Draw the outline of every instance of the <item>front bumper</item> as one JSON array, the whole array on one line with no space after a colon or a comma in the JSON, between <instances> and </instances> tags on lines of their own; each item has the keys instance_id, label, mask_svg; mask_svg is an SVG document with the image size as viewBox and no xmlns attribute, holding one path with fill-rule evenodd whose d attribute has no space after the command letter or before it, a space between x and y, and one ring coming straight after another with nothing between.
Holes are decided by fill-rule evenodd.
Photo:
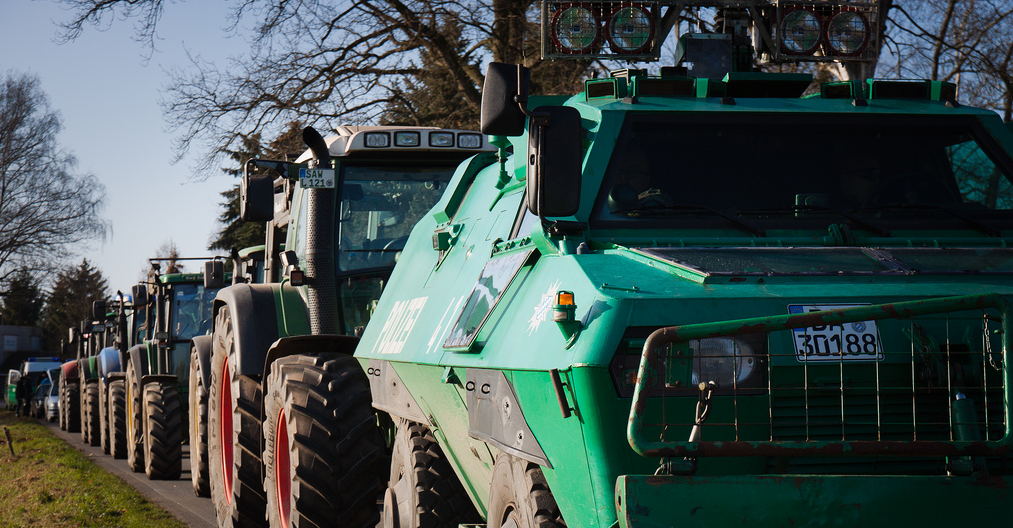
<instances>
[{"instance_id":1,"label":"front bumper","mask_svg":"<svg viewBox=\"0 0 1013 528\"><path fill-rule=\"evenodd\" d=\"M1003 527L1013 525L1013 477L878 476L772 475L727 476L716 477L623 475L616 482L616 507L620 528L671 527L702 527L711 528L729 526L771 527L862 526L963 526L970 522L979 527Z\"/></svg>"}]
</instances>

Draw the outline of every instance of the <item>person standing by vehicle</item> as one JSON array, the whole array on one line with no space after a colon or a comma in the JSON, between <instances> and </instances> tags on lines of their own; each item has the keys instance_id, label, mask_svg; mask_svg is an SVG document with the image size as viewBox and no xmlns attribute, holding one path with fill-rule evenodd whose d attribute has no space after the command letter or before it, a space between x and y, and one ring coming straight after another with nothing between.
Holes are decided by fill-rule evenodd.
<instances>
[{"instance_id":1,"label":"person standing by vehicle","mask_svg":"<svg viewBox=\"0 0 1013 528\"><path fill-rule=\"evenodd\" d=\"M15 410L16 412L16 416L20 416L21 411L24 410L27 414L28 406L28 402L31 395L31 381L27 375L21 377L17 383L16 388L16 393L17 405Z\"/></svg>"}]
</instances>

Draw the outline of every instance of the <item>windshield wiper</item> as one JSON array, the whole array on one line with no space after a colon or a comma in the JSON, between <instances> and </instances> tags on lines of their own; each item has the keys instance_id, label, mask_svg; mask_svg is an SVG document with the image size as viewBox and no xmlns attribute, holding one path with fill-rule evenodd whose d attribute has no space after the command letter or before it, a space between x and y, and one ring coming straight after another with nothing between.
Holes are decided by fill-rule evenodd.
<instances>
[{"instance_id":1,"label":"windshield wiper","mask_svg":"<svg viewBox=\"0 0 1013 528\"><path fill-rule=\"evenodd\" d=\"M710 213L718 216L733 224L743 230L750 232L759 237L766 237L765 230L761 228L722 212L711 207L697 204L675 204L671 205L663 205L647 207L640 207L610 211L613 215L623 214L628 216L635 215L660 215Z\"/></svg>"},{"instance_id":2,"label":"windshield wiper","mask_svg":"<svg viewBox=\"0 0 1013 528\"><path fill-rule=\"evenodd\" d=\"M764 208L749 209L738 211L739 215L798 213L799 212L826 212L836 214L875 233L881 237L891 237L890 230L876 224L861 219L841 210L825 206L801 205L790 205L788 206L783 206Z\"/></svg>"},{"instance_id":3,"label":"windshield wiper","mask_svg":"<svg viewBox=\"0 0 1013 528\"><path fill-rule=\"evenodd\" d=\"M899 211L911 210L938 211L944 212L957 219L969 226L992 237L997 237L1001 235L1001 231L998 229L966 216L948 207L931 204L908 204L894 203L877 206L862 207L850 210L854 212Z\"/></svg>"}]
</instances>

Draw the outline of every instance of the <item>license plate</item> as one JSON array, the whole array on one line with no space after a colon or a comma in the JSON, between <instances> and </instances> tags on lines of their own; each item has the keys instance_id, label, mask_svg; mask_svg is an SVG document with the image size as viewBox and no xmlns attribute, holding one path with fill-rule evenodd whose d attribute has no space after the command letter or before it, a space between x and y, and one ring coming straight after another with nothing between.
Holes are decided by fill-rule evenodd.
<instances>
[{"instance_id":1,"label":"license plate","mask_svg":"<svg viewBox=\"0 0 1013 528\"><path fill-rule=\"evenodd\" d=\"M792 333L797 359L802 362L835 361L881 360L883 358L876 320L855 322L794 329ZM854 304L822 305L789 305L789 314L800 314L819 311L845 309L864 305Z\"/></svg>"},{"instance_id":2,"label":"license plate","mask_svg":"<svg viewBox=\"0 0 1013 528\"><path fill-rule=\"evenodd\" d=\"M335 188L334 169L300 169L300 184L302 188Z\"/></svg>"}]
</instances>

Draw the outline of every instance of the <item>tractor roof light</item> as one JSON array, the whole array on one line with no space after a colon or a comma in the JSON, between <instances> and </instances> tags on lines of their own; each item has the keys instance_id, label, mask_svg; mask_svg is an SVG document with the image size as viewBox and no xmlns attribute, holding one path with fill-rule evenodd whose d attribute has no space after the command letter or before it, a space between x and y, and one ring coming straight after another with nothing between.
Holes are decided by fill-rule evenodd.
<instances>
[{"instance_id":1,"label":"tractor roof light","mask_svg":"<svg viewBox=\"0 0 1013 528\"><path fill-rule=\"evenodd\" d=\"M364 139L365 146L371 148L385 148L390 147L391 143L390 133L384 132L369 132L365 134Z\"/></svg>"},{"instance_id":2,"label":"tractor roof light","mask_svg":"<svg viewBox=\"0 0 1013 528\"><path fill-rule=\"evenodd\" d=\"M452 147L454 144L454 134L451 132L444 132L442 131L438 132L434 131L429 133L429 146L434 147Z\"/></svg>"},{"instance_id":3,"label":"tractor roof light","mask_svg":"<svg viewBox=\"0 0 1013 528\"><path fill-rule=\"evenodd\" d=\"M395 145L399 147L416 147L420 146L421 140L421 136L419 132L415 131L398 131L394 133L395 139Z\"/></svg>"},{"instance_id":4,"label":"tractor roof light","mask_svg":"<svg viewBox=\"0 0 1013 528\"><path fill-rule=\"evenodd\" d=\"M471 149L477 149L482 147L483 143L483 137L481 134L467 133L461 133L458 135L457 144L458 148Z\"/></svg>"},{"instance_id":5,"label":"tractor roof light","mask_svg":"<svg viewBox=\"0 0 1013 528\"><path fill-rule=\"evenodd\" d=\"M584 54L593 53L597 48L601 39L601 22L589 6L577 4L567 4L560 7L552 17L550 33L554 44L561 53L568 54Z\"/></svg>"},{"instance_id":6,"label":"tractor roof light","mask_svg":"<svg viewBox=\"0 0 1013 528\"><path fill-rule=\"evenodd\" d=\"M647 6L640 4L621 4L610 12L607 23L606 35L613 53L624 54L639 54L650 50L654 43L654 32L655 20L651 11Z\"/></svg>"},{"instance_id":7,"label":"tractor roof light","mask_svg":"<svg viewBox=\"0 0 1013 528\"><path fill-rule=\"evenodd\" d=\"M865 48L869 41L870 25L867 18L859 11L851 9L842 9L834 14L827 23L826 36L828 45L835 54L845 56L854 56L860 54Z\"/></svg>"},{"instance_id":8,"label":"tractor roof light","mask_svg":"<svg viewBox=\"0 0 1013 528\"><path fill-rule=\"evenodd\" d=\"M815 11L799 7L793 7L784 11L778 25L782 52L792 55L809 55L815 52L821 43L823 32L823 22L821 18Z\"/></svg>"}]
</instances>

